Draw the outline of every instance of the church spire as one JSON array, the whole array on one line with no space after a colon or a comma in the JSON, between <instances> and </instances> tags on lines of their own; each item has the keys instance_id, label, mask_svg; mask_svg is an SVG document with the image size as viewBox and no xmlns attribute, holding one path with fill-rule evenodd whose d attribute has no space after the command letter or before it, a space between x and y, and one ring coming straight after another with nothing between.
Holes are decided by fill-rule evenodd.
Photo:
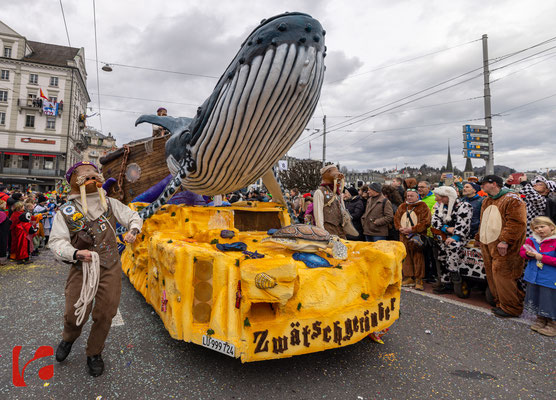
<instances>
[{"instance_id":1,"label":"church spire","mask_svg":"<svg viewBox=\"0 0 556 400\"><path fill-rule=\"evenodd\" d=\"M451 158L450 147L449 142L448 144L448 154L447 158L446 171L451 172L453 171L453 167Z\"/></svg>"}]
</instances>

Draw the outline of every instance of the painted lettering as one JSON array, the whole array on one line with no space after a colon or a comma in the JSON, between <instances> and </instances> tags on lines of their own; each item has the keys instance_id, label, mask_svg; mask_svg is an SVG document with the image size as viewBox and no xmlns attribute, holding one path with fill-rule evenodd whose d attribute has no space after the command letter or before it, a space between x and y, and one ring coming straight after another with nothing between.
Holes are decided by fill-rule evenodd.
<instances>
[{"instance_id":1,"label":"painted lettering","mask_svg":"<svg viewBox=\"0 0 556 400\"><path fill-rule=\"evenodd\" d=\"M384 317L384 310L383 303L381 302L379 303L378 304L378 317L380 321L383 321Z\"/></svg>"},{"instance_id":2,"label":"painted lettering","mask_svg":"<svg viewBox=\"0 0 556 400\"><path fill-rule=\"evenodd\" d=\"M312 339L316 339L321 333L322 332L321 327L321 322L319 321L317 321L312 324L313 332L311 336Z\"/></svg>"},{"instance_id":3,"label":"painted lettering","mask_svg":"<svg viewBox=\"0 0 556 400\"><path fill-rule=\"evenodd\" d=\"M273 350L272 350L275 354L279 354L282 353L288 349L288 338L285 336L281 336L283 337L272 338L273 346Z\"/></svg>"},{"instance_id":4,"label":"painted lettering","mask_svg":"<svg viewBox=\"0 0 556 400\"><path fill-rule=\"evenodd\" d=\"M322 330L323 334L323 341L328 343L331 340L330 333L333 330L328 326L327 326Z\"/></svg>"},{"instance_id":5,"label":"painted lettering","mask_svg":"<svg viewBox=\"0 0 556 400\"><path fill-rule=\"evenodd\" d=\"M309 336L309 335L311 331L307 325L305 326L304 326L302 331L303 339L303 345L306 347L310 347Z\"/></svg>"},{"instance_id":6,"label":"painted lettering","mask_svg":"<svg viewBox=\"0 0 556 400\"><path fill-rule=\"evenodd\" d=\"M254 342L252 343L256 343L256 347L253 353L266 352L268 351L269 342L270 341L266 340L268 335L268 330L264 330L266 331L260 331L254 332Z\"/></svg>"},{"instance_id":7,"label":"painted lettering","mask_svg":"<svg viewBox=\"0 0 556 400\"><path fill-rule=\"evenodd\" d=\"M371 315L372 326L374 327L378 326L378 317L376 312L373 312Z\"/></svg>"},{"instance_id":8,"label":"painted lettering","mask_svg":"<svg viewBox=\"0 0 556 400\"><path fill-rule=\"evenodd\" d=\"M333 324L334 327L333 332L334 339L333 341L339 345L341 345L342 337L342 328L340 327L340 323L339 321L335 321Z\"/></svg>"},{"instance_id":9,"label":"painted lettering","mask_svg":"<svg viewBox=\"0 0 556 400\"><path fill-rule=\"evenodd\" d=\"M344 341L349 340L350 340L353 335L352 322L352 320L348 318L345 322L344 324L345 326L345 333L346 333L343 339Z\"/></svg>"},{"instance_id":10,"label":"painted lettering","mask_svg":"<svg viewBox=\"0 0 556 400\"><path fill-rule=\"evenodd\" d=\"M292 329L290 335L290 345L295 346L299 345L301 343L300 338L300 333L299 329L296 329L300 326L299 322L293 323L292 321L291 325Z\"/></svg>"}]
</instances>

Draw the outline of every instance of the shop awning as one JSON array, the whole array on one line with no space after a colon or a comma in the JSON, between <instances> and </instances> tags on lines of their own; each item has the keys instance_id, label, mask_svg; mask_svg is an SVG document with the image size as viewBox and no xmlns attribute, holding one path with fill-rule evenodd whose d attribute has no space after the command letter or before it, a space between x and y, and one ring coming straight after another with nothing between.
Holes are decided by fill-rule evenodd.
<instances>
[{"instance_id":1,"label":"shop awning","mask_svg":"<svg viewBox=\"0 0 556 400\"><path fill-rule=\"evenodd\" d=\"M28 156L31 154L27 153L11 152L4 152L4 154L9 155L15 155L24 156Z\"/></svg>"},{"instance_id":2,"label":"shop awning","mask_svg":"<svg viewBox=\"0 0 556 400\"><path fill-rule=\"evenodd\" d=\"M33 156L38 157L44 157L55 158L56 156L57 155L45 154L32 154Z\"/></svg>"}]
</instances>

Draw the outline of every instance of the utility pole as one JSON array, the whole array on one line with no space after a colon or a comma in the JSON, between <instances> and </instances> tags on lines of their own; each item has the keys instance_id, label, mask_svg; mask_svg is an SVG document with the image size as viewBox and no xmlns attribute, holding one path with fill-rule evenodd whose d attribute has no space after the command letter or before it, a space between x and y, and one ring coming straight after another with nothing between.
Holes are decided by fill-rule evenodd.
<instances>
[{"instance_id":1,"label":"utility pole","mask_svg":"<svg viewBox=\"0 0 556 400\"><path fill-rule=\"evenodd\" d=\"M326 115L324 115L323 118L323 160L322 162L324 168L326 161Z\"/></svg>"},{"instance_id":2,"label":"utility pole","mask_svg":"<svg viewBox=\"0 0 556 400\"><path fill-rule=\"evenodd\" d=\"M493 145L492 134L492 126L491 103L491 98L489 82L489 70L487 34L482 34L482 40L483 56L484 96L485 124L488 130L488 135L489 151L488 158L486 161L486 171L485 175L494 175L494 169Z\"/></svg>"}]
</instances>

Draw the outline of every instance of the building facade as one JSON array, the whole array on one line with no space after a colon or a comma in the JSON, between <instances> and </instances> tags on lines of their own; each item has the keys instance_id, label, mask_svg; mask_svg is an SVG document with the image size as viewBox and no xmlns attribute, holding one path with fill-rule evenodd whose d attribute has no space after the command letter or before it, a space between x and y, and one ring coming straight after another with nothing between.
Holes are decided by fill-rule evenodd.
<instances>
[{"instance_id":1,"label":"building facade","mask_svg":"<svg viewBox=\"0 0 556 400\"><path fill-rule=\"evenodd\" d=\"M0 181L4 184L25 187L31 183L37 191L53 190L56 184L63 179L66 169L82 157L75 145L80 139L80 130L84 124L79 125L79 115L86 115L86 108L90 99L86 86L86 73L84 49L42 43L28 40L0 21Z\"/></svg>"},{"instance_id":2,"label":"building facade","mask_svg":"<svg viewBox=\"0 0 556 400\"><path fill-rule=\"evenodd\" d=\"M78 143L76 147L81 153L83 161L89 161L100 167L99 159L109 153L117 149L116 144L116 139L111 134L105 135L93 128L85 128L82 133L82 143Z\"/></svg>"}]
</instances>

